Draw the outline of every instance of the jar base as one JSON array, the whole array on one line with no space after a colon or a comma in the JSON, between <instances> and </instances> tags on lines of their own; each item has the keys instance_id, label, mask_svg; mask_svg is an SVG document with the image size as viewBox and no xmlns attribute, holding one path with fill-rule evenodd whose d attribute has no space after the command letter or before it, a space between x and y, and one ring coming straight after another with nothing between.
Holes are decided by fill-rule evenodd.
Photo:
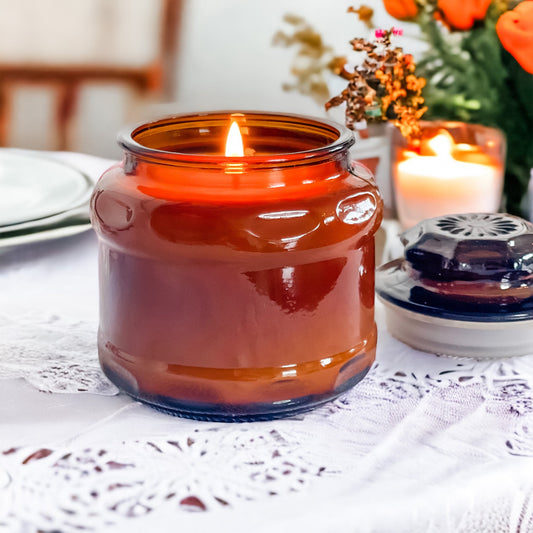
<instances>
[{"instance_id":1,"label":"jar base","mask_svg":"<svg viewBox=\"0 0 533 533\"><path fill-rule=\"evenodd\" d=\"M230 404L189 402L161 395L141 394L137 391L133 391L127 382L107 365L102 365L103 370L107 377L122 391L134 399L158 411L175 416L194 420L220 422L236 422L234 423L275 420L288 417L309 411L326 403L336 398L350 389L363 379L370 369L370 365L347 380L334 389L325 393L311 395L269 403Z\"/></svg>"}]
</instances>

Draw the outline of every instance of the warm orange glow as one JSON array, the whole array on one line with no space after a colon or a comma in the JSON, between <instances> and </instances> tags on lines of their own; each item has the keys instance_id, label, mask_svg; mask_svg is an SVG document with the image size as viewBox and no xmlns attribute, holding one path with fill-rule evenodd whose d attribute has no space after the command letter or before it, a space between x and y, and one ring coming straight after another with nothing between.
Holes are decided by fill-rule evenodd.
<instances>
[{"instance_id":1,"label":"warm orange glow","mask_svg":"<svg viewBox=\"0 0 533 533\"><path fill-rule=\"evenodd\" d=\"M242 136L238 124L234 121L232 121L227 137L226 141L225 152L225 156L230 157L240 157L244 156L244 152Z\"/></svg>"},{"instance_id":2,"label":"warm orange glow","mask_svg":"<svg viewBox=\"0 0 533 533\"><path fill-rule=\"evenodd\" d=\"M423 153L419 155L410 151L404 151L402 160L397 163L395 179L396 201L400 220L404 228L410 227L424 219L450 213L493 212L498 210L501 192L502 174L491 158L481 152L478 146L461 143L457 144L447 131L443 131L424 142Z\"/></svg>"},{"instance_id":3,"label":"warm orange glow","mask_svg":"<svg viewBox=\"0 0 533 533\"><path fill-rule=\"evenodd\" d=\"M443 157L447 156L451 158L451 153L454 146L454 141L450 134L446 132L438 134L427 142L428 147L435 155Z\"/></svg>"}]
</instances>

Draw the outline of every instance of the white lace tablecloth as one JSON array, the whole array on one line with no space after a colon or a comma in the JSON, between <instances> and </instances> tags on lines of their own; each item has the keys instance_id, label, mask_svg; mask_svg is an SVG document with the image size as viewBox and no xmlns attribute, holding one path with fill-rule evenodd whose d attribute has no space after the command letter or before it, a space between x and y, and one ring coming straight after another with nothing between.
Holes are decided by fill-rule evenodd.
<instances>
[{"instance_id":1,"label":"white lace tablecloth","mask_svg":"<svg viewBox=\"0 0 533 533\"><path fill-rule=\"evenodd\" d=\"M387 335L381 306L376 307L379 336L377 361L367 377L343 397L304 415L279 421L238 424L199 422L163 415L120 394L101 374L97 360L97 257L95 235L90 233L0 251L0 533L59 532L271 532L527 532L533 532L533 356L485 361L439 357L411 349ZM109 162L72 154L58 154L97 177Z\"/></svg>"}]
</instances>

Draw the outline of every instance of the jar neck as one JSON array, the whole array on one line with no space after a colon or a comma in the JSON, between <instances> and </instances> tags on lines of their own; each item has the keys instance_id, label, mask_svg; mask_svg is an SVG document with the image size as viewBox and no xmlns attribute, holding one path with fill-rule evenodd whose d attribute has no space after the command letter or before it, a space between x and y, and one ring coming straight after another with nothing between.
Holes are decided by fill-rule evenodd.
<instances>
[{"instance_id":1,"label":"jar neck","mask_svg":"<svg viewBox=\"0 0 533 533\"><path fill-rule=\"evenodd\" d=\"M348 151L354 142L353 134L344 126L325 120L295 115L260 112L215 112L211 113L174 116L140 126L119 136L119 143L125 151L124 166L125 173L138 181L138 190L152 190L167 196L178 190L181 196L224 196L237 199L251 195L279 197L288 194L304 194L313 187L327 188L334 179L346 174L349 164ZM229 131L237 123L242 144L242 156L225 156ZM321 194L316 191L309 194Z\"/></svg>"},{"instance_id":2,"label":"jar neck","mask_svg":"<svg viewBox=\"0 0 533 533\"><path fill-rule=\"evenodd\" d=\"M228 163L217 166L194 164L189 165L148 160L135 154L126 152L123 161L125 175L135 183L137 189L144 194L159 198L182 200L189 198L212 200L241 200L246 201L253 197L268 198L273 200L297 196L320 195L338 186L338 181L348 176L350 161L348 150L327 157L316 158L303 164L264 164Z\"/></svg>"}]
</instances>

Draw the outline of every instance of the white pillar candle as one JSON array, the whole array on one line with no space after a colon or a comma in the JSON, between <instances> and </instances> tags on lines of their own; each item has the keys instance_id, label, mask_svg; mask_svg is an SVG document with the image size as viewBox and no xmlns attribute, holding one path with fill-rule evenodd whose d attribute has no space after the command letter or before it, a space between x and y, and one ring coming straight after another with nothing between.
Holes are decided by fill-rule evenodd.
<instances>
[{"instance_id":1,"label":"white pillar candle","mask_svg":"<svg viewBox=\"0 0 533 533\"><path fill-rule=\"evenodd\" d=\"M419 155L412 152L406 152L406 159L397 163L395 188L398 217L403 227L410 227L424 219L446 214L480 212L496 212L500 204L502 181L502 169L494 164L490 164L490 159L482 154L474 147L467 145L457 145L455 150L463 153L466 160L458 160L452 156L453 140L447 133L441 133L426 143L434 155ZM474 154L470 159L484 160L484 163L468 161L468 154Z\"/></svg>"}]
</instances>

